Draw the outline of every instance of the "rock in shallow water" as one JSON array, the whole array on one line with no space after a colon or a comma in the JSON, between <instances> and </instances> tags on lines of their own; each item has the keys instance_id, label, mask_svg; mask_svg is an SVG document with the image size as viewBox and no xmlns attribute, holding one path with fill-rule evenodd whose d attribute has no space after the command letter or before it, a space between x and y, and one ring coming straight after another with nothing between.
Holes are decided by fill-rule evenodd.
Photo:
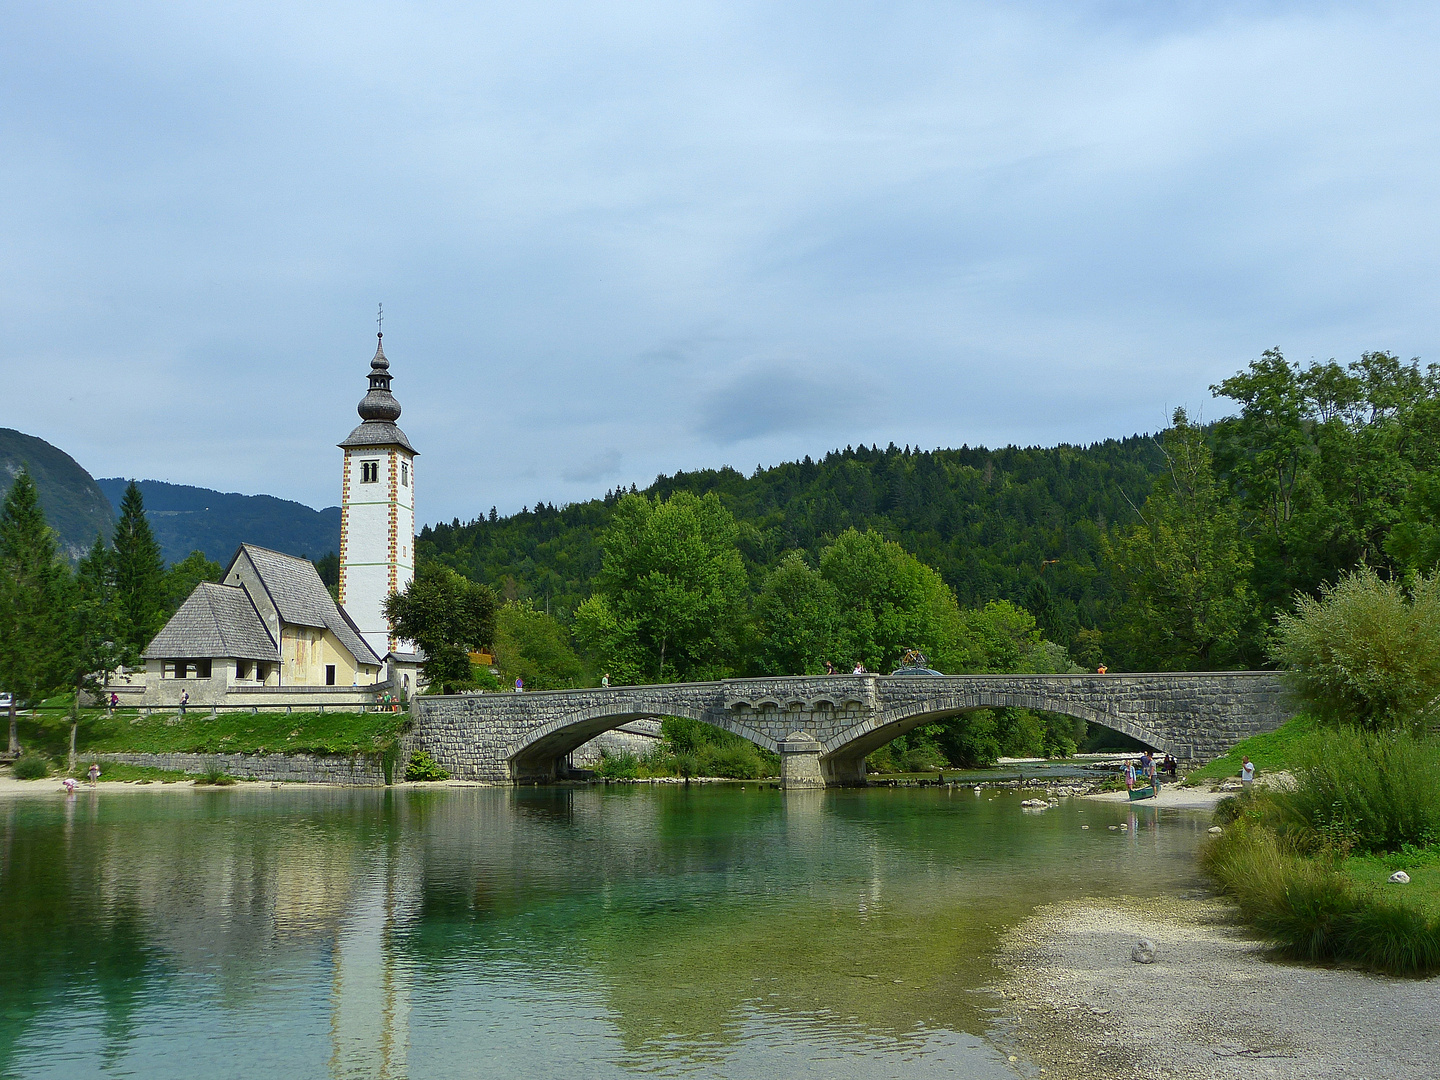
<instances>
[{"instance_id":1,"label":"rock in shallow water","mask_svg":"<svg viewBox=\"0 0 1440 1080\"><path fill-rule=\"evenodd\" d=\"M1220 835L1223 831L1220 826L1213 826L1208 829L1209 834L1214 835Z\"/></svg>"},{"instance_id":2,"label":"rock in shallow water","mask_svg":"<svg viewBox=\"0 0 1440 1080\"><path fill-rule=\"evenodd\" d=\"M1153 964L1156 959L1156 945L1151 939L1141 939L1132 947L1131 954L1132 961L1143 964Z\"/></svg>"}]
</instances>

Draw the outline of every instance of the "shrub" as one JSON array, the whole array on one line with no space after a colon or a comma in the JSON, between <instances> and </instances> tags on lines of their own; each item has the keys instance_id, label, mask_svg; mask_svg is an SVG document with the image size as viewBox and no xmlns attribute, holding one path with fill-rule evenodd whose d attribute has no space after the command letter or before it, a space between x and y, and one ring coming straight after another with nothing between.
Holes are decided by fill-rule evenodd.
<instances>
[{"instance_id":1,"label":"shrub","mask_svg":"<svg viewBox=\"0 0 1440 1080\"><path fill-rule=\"evenodd\" d=\"M1295 613L1279 615L1271 655L1289 670L1296 689L1320 718L1332 723L1353 722L1374 729L1423 724L1440 692L1440 571L1414 578L1409 597L1398 581L1380 579L1373 569L1364 567L1323 588L1319 599L1297 594Z\"/></svg>"},{"instance_id":2,"label":"shrub","mask_svg":"<svg viewBox=\"0 0 1440 1080\"><path fill-rule=\"evenodd\" d=\"M901 772L934 772L944 768L949 764L943 755L935 745L923 743L912 748L902 751L896 760Z\"/></svg>"},{"instance_id":3,"label":"shrub","mask_svg":"<svg viewBox=\"0 0 1440 1080\"><path fill-rule=\"evenodd\" d=\"M416 751L412 755L407 764L404 777L408 781L440 781L448 779L450 774L436 763L432 757L425 751Z\"/></svg>"},{"instance_id":4,"label":"shrub","mask_svg":"<svg viewBox=\"0 0 1440 1080\"><path fill-rule=\"evenodd\" d=\"M712 748L700 756L700 766L704 775L746 780L757 779L763 774L763 764L757 751L748 742L740 745Z\"/></svg>"},{"instance_id":5,"label":"shrub","mask_svg":"<svg viewBox=\"0 0 1440 1080\"><path fill-rule=\"evenodd\" d=\"M49 775L51 769L44 757L35 753L28 753L18 759L12 767L12 773L15 778L25 780L40 779Z\"/></svg>"},{"instance_id":6,"label":"shrub","mask_svg":"<svg viewBox=\"0 0 1440 1080\"><path fill-rule=\"evenodd\" d=\"M194 782L198 785L221 786L231 786L238 782L227 774L216 765L211 765L200 778Z\"/></svg>"},{"instance_id":7,"label":"shrub","mask_svg":"<svg viewBox=\"0 0 1440 1080\"><path fill-rule=\"evenodd\" d=\"M613 755L603 754L600 762L595 771L598 776L609 779L634 779L638 777L640 762L636 755L628 751Z\"/></svg>"},{"instance_id":8,"label":"shrub","mask_svg":"<svg viewBox=\"0 0 1440 1080\"><path fill-rule=\"evenodd\" d=\"M1316 733L1296 747L1293 788L1274 793L1272 816L1279 831L1291 833L1308 846L1347 851L1396 851L1406 844L1419 847L1440 840L1440 738L1419 738L1403 733L1377 734L1352 730Z\"/></svg>"}]
</instances>

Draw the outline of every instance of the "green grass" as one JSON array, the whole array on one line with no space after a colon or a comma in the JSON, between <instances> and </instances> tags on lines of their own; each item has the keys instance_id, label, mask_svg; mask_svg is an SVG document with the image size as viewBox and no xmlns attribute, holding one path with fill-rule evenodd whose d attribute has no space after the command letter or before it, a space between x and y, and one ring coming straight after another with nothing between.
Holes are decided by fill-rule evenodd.
<instances>
[{"instance_id":1,"label":"green grass","mask_svg":"<svg viewBox=\"0 0 1440 1080\"><path fill-rule=\"evenodd\" d=\"M1400 852L1386 854L1351 856L1340 863L1339 870L1350 880L1360 887L1374 886L1388 898L1415 907L1432 919L1440 919L1440 847L1432 846L1425 848L1408 848ZM1396 870L1403 870L1411 876L1411 882L1405 885L1391 884L1387 880Z\"/></svg>"},{"instance_id":2,"label":"green grass","mask_svg":"<svg viewBox=\"0 0 1440 1080\"><path fill-rule=\"evenodd\" d=\"M221 711L213 719L206 708L194 707L181 720L174 712L156 713L144 718L134 711L121 711L108 719L101 710L86 712L77 743L78 757L98 753L295 753L375 755L390 749L408 719L407 714L342 712L264 712L254 715L240 711ZM65 761L68 754L69 726L62 713L42 715L38 721L22 714L18 726L22 745L39 750L55 761Z\"/></svg>"},{"instance_id":3,"label":"green grass","mask_svg":"<svg viewBox=\"0 0 1440 1080\"><path fill-rule=\"evenodd\" d=\"M1250 737L1238 743L1223 757L1216 759L1205 766L1186 775L1184 784L1188 786L1240 776L1242 757L1248 755L1256 767L1257 775L1288 769L1293 765L1296 752L1305 738L1319 729L1318 722L1303 713L1274 731Z\"/></svg>"}]
</instances>

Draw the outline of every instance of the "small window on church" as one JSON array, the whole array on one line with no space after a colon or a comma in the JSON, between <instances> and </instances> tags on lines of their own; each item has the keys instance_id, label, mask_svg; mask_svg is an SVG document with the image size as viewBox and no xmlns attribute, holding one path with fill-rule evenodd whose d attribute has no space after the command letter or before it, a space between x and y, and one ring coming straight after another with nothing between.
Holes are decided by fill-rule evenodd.
<instances>
[{"instance_id":1,"label":"small window on church","mask_svg":"<svg viewBox=\"0 0 1440 1080\"><path fill-rule=\"evenodd\" d=\"M336 685L336 665L325 665L325 683L328 687Z\"/></svg>"},{"instance_id":2,"label":"small window on church","mask_svg":"<svg viewBox=\"0 0 1440 1080\"><path fill-rule=\"evenodd\" d=\"M362 461L361 466L361 483L374 483L378 481L378 471L379 465L378 461Z\"/></svg>"},{"instance_id":3,"label":"small window on church","mask_svg":"<svg viewBox=\"0 0 1440 1080\"><path fill-rule=\"evenodd\" d=\"M402 462L400 468L400 475L401 485L408 487L409 483L409 464Z\"/></svg>"}]
</instances>

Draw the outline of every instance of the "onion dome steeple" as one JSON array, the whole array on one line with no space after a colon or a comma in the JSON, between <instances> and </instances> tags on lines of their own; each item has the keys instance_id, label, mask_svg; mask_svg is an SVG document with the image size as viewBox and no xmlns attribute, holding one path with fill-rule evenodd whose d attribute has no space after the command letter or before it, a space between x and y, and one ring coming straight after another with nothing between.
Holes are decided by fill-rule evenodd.
<instances>
[{"instance_id":1,"label":"onion dome steeple","mask_svg":"<svg viewBox=\"0 0 1440 1080\"><path fill-rule=\"evenodd\" d=\"M388 360L383 353L383 332L377 332L377 347L369 375L369 391L358 405L357 411L362 420L394 423L401 414L401 407L390 391L391 378Z\"/></svg>"},{"instance_id":2,"label":"onion dome steeple","mask_svg":"<svg viewBox=\"0 0 1440 1080\"><path fill-rule=\"evenodd\" d=\"M349 449L367 447L397 446L416 454L408 439L395 422L401 414L401 406L390 390L392 376L389 370L389 362L383 351L383 333L377 333L377 346L368 377L369 389L358 405L357 412L363 421L339 447Z\"/></svg>"}]
</instances>

